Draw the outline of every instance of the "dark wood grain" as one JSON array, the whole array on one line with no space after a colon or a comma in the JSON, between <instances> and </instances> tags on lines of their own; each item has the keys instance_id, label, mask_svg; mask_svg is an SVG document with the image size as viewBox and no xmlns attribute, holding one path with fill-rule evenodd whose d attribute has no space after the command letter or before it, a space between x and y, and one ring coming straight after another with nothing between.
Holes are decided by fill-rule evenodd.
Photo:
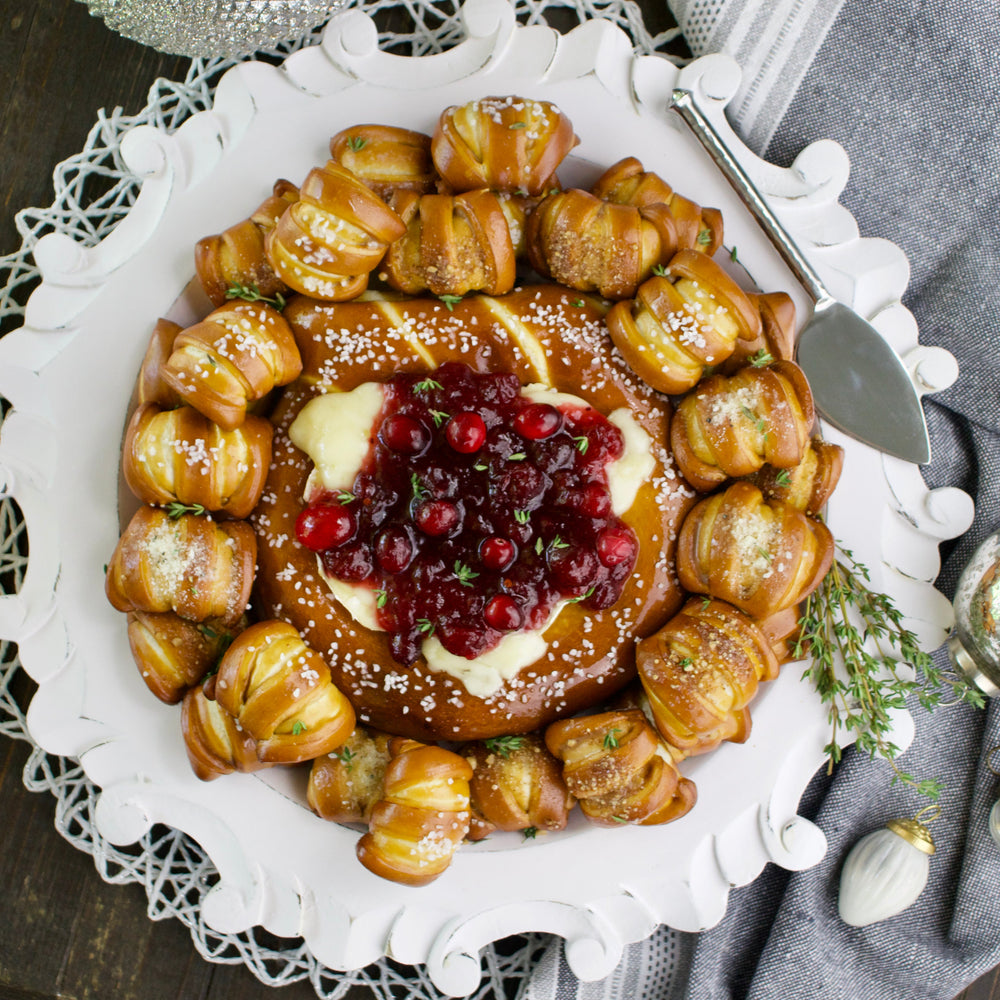
<instances>
[{"instance_id":1,"label":"dark wood grain","mask_svg":"<svg viewBox=\"0 0 1000 1000\"><path fill-rule=\"evenodd\" d=\"M308 982L284 987L279 994L261 984L243 965L218 965L203 961L179 920L153 922L147 917L145 893L139 885L106 885L95 871L93 860L64 841L53 829L54 799L25 791L20 777L29 752L26 744L0 738L0 1000L264 1000L309 1000L316 995ZM53 195L51 174L56 164L82 149L99 107L121 107L131 113L143 107L156 77L183 78L189 61L161 54L116 36L75 0L0 0L0 254L12 252L21 242L12 217L21 207L49 205ZM995 970L968 987L956 1000L1000 1000L1000 970ZM644 0L651 31L665 27L663 0ZM22 674L16 685L26 705L31 684ZM357 990L354 999L369 993Z\"/></svg>"}]
</instances>

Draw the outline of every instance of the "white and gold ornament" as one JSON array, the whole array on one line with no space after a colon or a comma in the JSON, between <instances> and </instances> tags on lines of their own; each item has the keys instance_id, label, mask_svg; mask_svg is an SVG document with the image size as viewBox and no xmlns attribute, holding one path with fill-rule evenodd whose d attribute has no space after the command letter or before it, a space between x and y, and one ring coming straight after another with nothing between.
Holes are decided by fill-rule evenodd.
<instances>
[{"instance_id":1,"label":"white and gold ornament","mask_svg":"<svg viewBox=\"0 0 1000 1000\"><path fill-rule=\"evenodd\" d=\"M928 880L930 856L935 852L934 842L927 827L919 818L925 813L934 810L929 822L940 814L939 806L932 806L910 819L895 819L864 837L854 846L845 861L841 875L839 899L839 912L842 920L851 926L861 927L886 919L903 911L918 898Z\"/></svg>"}]
</instances>

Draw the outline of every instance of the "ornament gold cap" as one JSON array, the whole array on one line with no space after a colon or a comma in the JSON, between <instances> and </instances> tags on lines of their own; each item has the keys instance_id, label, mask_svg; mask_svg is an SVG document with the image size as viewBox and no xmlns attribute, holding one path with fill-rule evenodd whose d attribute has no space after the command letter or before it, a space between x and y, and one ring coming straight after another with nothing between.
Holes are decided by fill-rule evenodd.
<instances>
[{"instance_id":1,"label":"ornament gold cap","mask_svg":"<svg viewBox=\"0 0 1000 1000\"><path fill-rule=\"evenodd\" d=\"M936 849L933 839L927 826L915 819L898 818L888 821L885 826L917 849L929 855L935 854Z\"/></svg>"}]
</instances>

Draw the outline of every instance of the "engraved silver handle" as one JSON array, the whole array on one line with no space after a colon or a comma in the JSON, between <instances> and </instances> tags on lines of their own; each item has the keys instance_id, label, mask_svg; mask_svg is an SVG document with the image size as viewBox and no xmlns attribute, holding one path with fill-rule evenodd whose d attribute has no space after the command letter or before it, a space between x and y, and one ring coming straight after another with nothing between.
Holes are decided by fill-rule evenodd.
<instances>
[{"instance_id":1,"label":"engraved silver handle","mask_svg":"<svg viewBox=\"0 0 1000 1000\"><path fill-rule=\"evenodd\" d=\"M830 305L835 301L814 269L791 238L764 199L762 194L729 149L715 128L697 105L690 90L679 88L672 91L672 105L705 149L764 231L800 283L804 286L816 303L817 310Z\"/></svg>"}]
</instances>

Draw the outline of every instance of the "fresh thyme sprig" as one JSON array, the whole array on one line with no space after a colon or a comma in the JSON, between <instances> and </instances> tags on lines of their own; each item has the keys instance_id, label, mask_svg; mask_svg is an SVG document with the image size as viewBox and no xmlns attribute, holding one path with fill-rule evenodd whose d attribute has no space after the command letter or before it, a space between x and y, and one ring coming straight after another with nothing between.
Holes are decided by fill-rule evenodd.
<instances>
[{"instance_id":1,"label":"fresh thyme sprig","mask_svg":"<svg viewBox=\"0 0 1000 1000\"><path fill-rule=\"evenodd\" d=\"M226 299L240 299L250 302L260 301L274 306L280 313L287 303L283 295L277 293L272 297L263 296L256 284L243 285L235 282L228 285L225 294Z\"/></svg>"},{"instance_id":2,"label":"fresh thyme sprig","mask_svg":"<svg viewBox=\"0 0 1000 1000\"><path fill-rule=\"evenodd\" d=\"M165 508L169 518L172 520L178 520L185 514L190 513L200 517L208 512L202 504L185 504L179 501L175 501L168 504Z\"/></svg>"},{"instance_id":3,"label":"fresh thyme sprig","mask_svg":"<svg viewBox=\"0 0 1000 1000\"><path fill-rule=\"evenodd\" d=\"M524 743L524 737L517 735L504 735L498 737L488 738L483 741L485 746L491 753L496 753L504 759L508 759L512 751L520 749Z\"/></svg>"},{"instance_id":4,"label":"fresh thyme sprig","mask_svg":"<svg viewBox=\"0 0 1000 1000\"><path fill-rule=\"evenodd\" d=\"M920 778L901 769L896 759L901 750L891 742L892 711L904 708L908 695L916 694L921 706L929 711L941 703L942 688L949 687L954 698L982 708L983 695L958 676L947 675L937 668L929 654L919 649L915 635L903 626L903 616L887 595L869 589L870 573L847 549L841 549L822 585L807 599L795 648L796 657L807 655L812 659L804 675L811 681L827 708L833 736L824 749L829 758L828 771L842 758L837 736L839 730L856 733L856 746L871 758L882 757L892 766L895 781L901 781L935 802L943 789L939 779Z\"/></svg>"}]
</instances>

